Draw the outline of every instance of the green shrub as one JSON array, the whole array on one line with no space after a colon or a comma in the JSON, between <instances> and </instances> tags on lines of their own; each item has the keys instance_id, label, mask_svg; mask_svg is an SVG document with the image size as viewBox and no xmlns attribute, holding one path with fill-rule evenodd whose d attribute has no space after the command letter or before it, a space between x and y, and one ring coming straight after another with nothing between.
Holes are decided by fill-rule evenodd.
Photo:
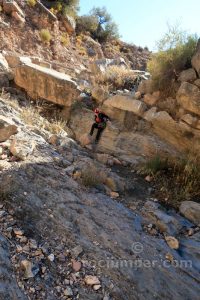
<instances>
[{"instance_id":1,"label":"green shrub","mask_svg":"<svg viewBox=\"0 0 200 300\"><path fill-rule=\"evenodd\" d=\"M158 51L157 53L153 53L147 67L152 76L152 82L154 90L159 90L164 92L168 96L173 96L173 90L176 91L176 87L175 83L180 72L190 67L191 65L191 59L196 49L197 41L198 40L196 35L189 35L182 31L178 27L169 27L168 31L161 40L157 43Z\"/></svg>"},{"instance_id":2,"label":"green shrub","mask_svg":"<svg viewBox=\"0 0 200 300\"><path fill-rule=\"evenodd\" d=\"M42 41L45 43L49 43L51 41L52 37L48 29L42 29L40 32L40 36Z\"/></svg>"},{"instance_id":3,"label":"green shrub","mask_svg":"<svg viewBox=\"0 0 200 300\"><path fill-rule=\"evenodd\" d=\"M147 161L142 169L142 172L148 174L152 175L156 175L159 171L167 170L169 166L168 163L168 159L166 158L162 158L158 155L156 155L156 156L152 158Z\"/></svg>"},{"instance_id":4,"label":"green shrub","mask_svg":"<svg viewBox=\"0 0 200 300\"><path fill-rule=\"evenodd\" d=\"M36 0L27 0L27 4L32 7L34 7L36 4Z\"/></svg>"},{"instance_id":5,"label":"green shrub","mask_svg":"<svg viewBox=\"0 0 200 300\"><path fill-rule=\"evenodd\" d=\"M106 42L106 41L119 38L118 27L115 22L113 22L111 15L108 13L105 7L101 8L97 7L94 7L89 14L89 15L82 16L77 19L77 25L76 29L78 34L82 32L84 33L89 32L92 37L102 43Z\"/></svg>"}]
</instances>

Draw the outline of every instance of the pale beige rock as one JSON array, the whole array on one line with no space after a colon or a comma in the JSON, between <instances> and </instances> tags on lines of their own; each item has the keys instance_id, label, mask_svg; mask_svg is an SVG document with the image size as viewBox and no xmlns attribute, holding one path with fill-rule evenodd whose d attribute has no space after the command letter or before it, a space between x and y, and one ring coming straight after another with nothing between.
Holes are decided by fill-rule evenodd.
<instances>
[{"instance_id":1,"label":"pale beige rock","mask_svg":"<svg viewBox=\"0 0 200 300\"><path fill-rule=\"evenodd\" d=\"M94 87L92 90L92 97L100 104L104 102L104 100L106 100L108 98L109 94L103 87L97 86L99 87Z\"/></svg>"},{"instance_id":2,"label":"pale beige rock","mask_svg":"<svg viewBox=\"0 0 200 300\"><path fill-rule=\"evenodd\" d=\"M157 107L152 107L150 110L146 111L143 117L143 118L149 122L151 122L155 116L157 112Z\"/></svg>"},{"instance_id":3,"label":"pale beige rock","mask_svg":"<svg viewBox=\"0 0 200 300\"><path fill-rule=\"evenodd\" d=\"M180 87L177 94L177 98L176 96L178 102L184 109L200 115L200 89L195 85L191 84L187 82L183 82Z\"/></svg>"},{"instance_id":4,"label":"pale beige rock","mask_svg":"<svg viewBox=\"0 0 200 300\"><path fill-rule=\"evenodd\" d=\"M146 105L141 101L137 100L134 99L128 96L116 95L112 97L111 97L104 102L104 107L116 108L125 111L132 112L137 115L142 116L147 109Z\"/></svg>"},{"instance_id":5,"label":"pale beige rock","mask_svg":"<svg viewBox=\"0 0 200 300\"><path fill-rule=\"evenodd\" d=\"M178 249L179 247L179 242L175 237L171 236L166 236L165 239L170 248L174 249Z\"/></svg>"},{"instance_id":6,"label":"pale beige rock","mask_svg":"<svg viewBox=\"0 0 200 300\"><path fill-rule=\"evenodd\" d=\"M152 94L145 94L144 98L144 102L148 105L152 106L156 104L160 97L160 93L161 92L157 91Z\"/></svg>"},{"instance_id":7,"label":"pale beige rock","mask_svg":"<svg viewBox=\"0 0 200 300\"><path fill-rule=\"evenodd\" d=\"M152 84L152 80L150 79L148 80L142 80L139 85L138 90L139 91L143 94L147 94L147 93L151 94L153 91Z\"/></svg>"},{"instance_id":8,"label":"pale beige rock","mask_svg":"<svg viewBox=\"0 0 200 300\"><path fill-rule=\"evenodd\" d=\"M134 96L136 100L140 100L142 96L140 91L137 91Z\"/></svg>"},{"instance_id":9,"label":"pale beige rock","mask_svg":"<svg viewBox=\"0 0 200 300\"><path fill-rule=\"evenodd\" d=\"M71 79L71 77L65 74L30 63L25 63L14 69L15 73L14 79L16 84L20 87L25 89L31 98L36 99L41 98L54 103L68 107L70 107L74 100L79 96L80 92L78 88L76 83Z\"/></svg>"},{"instance_id":10,"label":"pale beige rock","mask_svg":"<svg viewBox=\"0 0 200 300\"><path fill-rule=\"evenodd\" d=\"M80 137L80 142L82 146L85 146L91 144L92 140L92 138L89 134L85 134Z\"/></svg>"},{"instance_id":11,"label":"pale beige rock","mask_svg":"<svg viewBox=\"0 0 200 300\"><path fill-rule=\"evenodd\" d=\"M193 127L197 124L198 119L195 117L194 117L190 114L186 114L182 116L181 119L181 120L190 125Z\"/></svg>"},{"instance_id":12,"label":"pale beige rock","mask_svg":"<svg viewBox=\"0 0 200 300\"><path fill-rule=\"evenodd\" d=\"M33 151L36 145L33 141L28 142L27 140L17 139L16 137L11 143L10 148L10 152L16 157L22 160L25 160Z\"/></svg>"},{"instance_id":13,"label":"pale beige rock","mask_svg":"<svg viewBox=\"0 0 200 300\"><path fill-rule=\"evenodd\" d=\"M196 78L196 73L194 69L192 68L185 70L181 72L178 78L178 81L185 82L193 82Z\"/></svg>"},{"instance_id":14,"label":"pale beige rock","mask_svg":"<svg viewBox=\"0 0 200 300\"><path fill-rule=\"evenodd\" d=\"M22 260L21 263L21 267L24 271L24 278L26 279L33 278L34 276L33 272L32 271L32 263L30 261L26 260Z\"/></svg>"},{"instance_id":15,"label":"pale beige rock","mask_svg":"<svg viewBox=\"0 0 200 300\"><path fill-rule=\"evenodd\" d=\"M84 280L86 284L91 286L95 285L99 285L100 283L99 279L95 276L90 275L86 275L84 279Z\"/></svg>"},{"instance_id":16,"label":"pale beige rock","mask_svg":"<svg viewBox=\"0 0 200 300\"><path fill-rule=\"evenodd\" d=\"M200 204L196 202L192 201L183 201L180 206L179 210L181 214L195 224L198 225L200 224Z\"/></svg>"}]
</instances>

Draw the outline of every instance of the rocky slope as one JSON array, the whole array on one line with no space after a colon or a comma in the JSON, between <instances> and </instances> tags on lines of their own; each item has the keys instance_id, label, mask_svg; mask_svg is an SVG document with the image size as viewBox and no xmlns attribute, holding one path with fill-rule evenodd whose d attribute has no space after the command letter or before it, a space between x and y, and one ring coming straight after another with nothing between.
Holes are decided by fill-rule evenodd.
<instances>
[{"instance_id":1,"label":"rocky slope","mask_svg":"<svg viewBox=\"0 0 200 300\"><path fill-rule=\"evenodd\" d=\"M1 157L1 232L6 236L10 243L14 272L21 290L31 299L146 299L164 299L198 299L199 291L198 275L199 265L198 255L199 243L199 228L171 210L165 210L152 200L152 192L151 185L135 174L131 172L135 169L119 166L109 168L95 159L102 160L101 156L91 157L90 152L85 151L72 140L66 136L60 136L56 146L49 144L50 133L35 126L26 125L20 115L21 108L12 105L14 100L7 100L1 99L1 114L13 122L18 127L18 133L12 136L5 143L1 143L1 149L3 153ZM89 171L94 165L116 184L105 183L92 188L85 188L81 180L81 173L85 168ZM1 299L14 299L13 293L7 294L5 287L5 277L1 277ZM166 244L167 236L172 236L172 243ZM6 274L11 272L9 265L5 265ZM9 282L14 291L14 282ZM7 254L2 253L4 261ZM119 195L118 200L111 199ZM22 293L16 289L14 293ZM94 276L87 280L89 275Z\"/></svg>"}]
</instances>

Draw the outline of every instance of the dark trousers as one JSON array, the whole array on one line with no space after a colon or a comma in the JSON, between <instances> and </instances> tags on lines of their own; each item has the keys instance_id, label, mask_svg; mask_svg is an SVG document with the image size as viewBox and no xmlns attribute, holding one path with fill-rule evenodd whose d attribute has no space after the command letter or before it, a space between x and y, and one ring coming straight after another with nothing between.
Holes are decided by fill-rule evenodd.
<instances>
[{"instance_id":1,"label":"dark trousers","mask_svg":"<svg viewBox=\"0 0 200 300\"><path fill-rule=\"evenodd\" d=\"M97 142L98 142L102 133L104 129L105 128L99 127L97 123L93 123L92 127L91 128L90 134L92 137L95 128L98 129L97 134L95 140Z\"/></svg>"}]
</instances>

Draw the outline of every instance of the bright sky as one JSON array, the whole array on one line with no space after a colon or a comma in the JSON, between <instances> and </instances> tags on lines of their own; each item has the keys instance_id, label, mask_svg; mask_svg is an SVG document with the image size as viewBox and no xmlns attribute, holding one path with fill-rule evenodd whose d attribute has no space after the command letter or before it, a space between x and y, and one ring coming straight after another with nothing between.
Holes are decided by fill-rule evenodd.
<instances>
[{"instance_id":1,"label":"bright sky","mask_svg":"<svg viewBox=\"0 0 200 300\"><path fill-rule=\"evenodd\" d=\"M155 50L155 42L160 39L167 30L167 23L174 25L177 22L181 24L181 28L188 31L190 33L196 33L200 36L199 16L200 12L200 0L126 0L80 0L80 14L87 14L94 6L99 7L106 6L107 10L112 16L114 21L118 24L120 33L122 40L136 44L138 46L148 46L150 50Z\"/></svg>"}]
</instances>

